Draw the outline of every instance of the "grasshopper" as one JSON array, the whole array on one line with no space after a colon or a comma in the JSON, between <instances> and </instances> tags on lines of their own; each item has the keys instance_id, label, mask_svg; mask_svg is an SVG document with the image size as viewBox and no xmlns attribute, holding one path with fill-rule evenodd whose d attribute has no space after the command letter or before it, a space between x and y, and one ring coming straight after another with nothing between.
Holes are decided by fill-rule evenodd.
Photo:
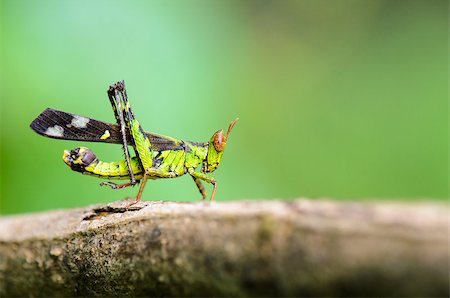
<instances>
[{"instance_id":1,"label":"grasshopper","mask_svg":"<svg viewBox=\"0 0 450 298\"><path fill-rule=\"evenodd\" d=\"M122 144L125 160L109 162L101 161L93 151L85 147L78 147L71 150L65 150L63 154L63 160L72 170L80 173L110 180L114 179L129 180L127 183L119 184L108 181L99 184L109 186L114 189L121 189L141 183L134 204L140 200L148 179L174 178L189 174L192 178L202 196L203 201L207 197L207 193L201 181L212 184L213 188L210 200L214 199L217 187L217 180L207 174L216 170L219 166L226 148L228 137L238 119L231 122L226 133L222 130L216 131L208 142L198 142L186 141L149 132L145 132L136 118L129 103L124 80L110 86L107 92L117 124L113 124L74 114L48 108L35 118L30 127L39 134L48 137L57 139ZM128 145L133 146L136 156L130 157ZM201 171L195 170L202 164Z\"/></svg>"}]
</instances>

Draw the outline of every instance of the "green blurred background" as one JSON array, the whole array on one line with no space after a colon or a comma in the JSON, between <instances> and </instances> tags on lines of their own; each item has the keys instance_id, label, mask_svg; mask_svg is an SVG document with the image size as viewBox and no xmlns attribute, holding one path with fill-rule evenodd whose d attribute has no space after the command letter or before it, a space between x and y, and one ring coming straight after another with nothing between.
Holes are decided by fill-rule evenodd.
<instances>
[{"instance_id":1,"label":"green blurred background","mask_svg":"<svg viewBox=\"0 0 450 298\"><path fill-rule=\"evenodd\" d=\"M213 174L219 181L216 201L240 199L290 199L298 197L330 197L338 199L424 199L448 200L448 1L380 1L370 0L316 1L47 1L2 0L1 8L1 213L5 214L71 207L118 200L136 194L137 188L117 191L99 187L100 179L83 176L70 170L61 160L62 151L82 144L90 147L104 160L122 159L121 146L52 140L37 135L29 127L30 122L47 106L112 122L114 118L106 95L107 85L124 78L137 117L146 130L189 140L205 141L236 117L241 118L230 138L221 168ZM144 200L167 200L194 201L201 197L189 176L178 179L150 181L144 193Z\"/></svg>"}]
</instances>

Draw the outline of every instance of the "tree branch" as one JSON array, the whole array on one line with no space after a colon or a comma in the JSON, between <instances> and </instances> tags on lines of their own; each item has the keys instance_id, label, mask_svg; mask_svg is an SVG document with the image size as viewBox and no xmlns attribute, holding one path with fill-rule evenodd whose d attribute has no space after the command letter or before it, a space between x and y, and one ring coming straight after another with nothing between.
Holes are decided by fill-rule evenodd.
<instances>
[{"instance_id":1,"label":"tree branch","mask_svg":"<svg viewBox=\"0 0 450 298\"><path fill-rule=\"evenodd\" d=\"M84 208L5 217L0 219L0 296L109 296L113 295L156 296L356 296L449 296L448 205L429 203L360 203L317 200L297 200L292 202L267 201L204 203L147 202L126 210L123 202Z\"/></svg>"}]
</instances>

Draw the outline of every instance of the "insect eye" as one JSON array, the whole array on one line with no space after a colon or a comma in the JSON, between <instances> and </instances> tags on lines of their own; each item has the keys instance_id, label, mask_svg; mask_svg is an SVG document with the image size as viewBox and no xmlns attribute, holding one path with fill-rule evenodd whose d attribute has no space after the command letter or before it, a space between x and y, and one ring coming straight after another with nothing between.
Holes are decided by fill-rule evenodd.
<instances>
[{"instance_id":1,"label":"insect eye","mask_svg":"<svg viewBox=\"0 0 450 298\"><path fill-rule=\"evenodd\" d=\"M225 138L223 134L223 131L220 131L215 134L213 144L215 149L220 152L224 150L225 148L226 143Z\"/></svg>"}]
</instances>

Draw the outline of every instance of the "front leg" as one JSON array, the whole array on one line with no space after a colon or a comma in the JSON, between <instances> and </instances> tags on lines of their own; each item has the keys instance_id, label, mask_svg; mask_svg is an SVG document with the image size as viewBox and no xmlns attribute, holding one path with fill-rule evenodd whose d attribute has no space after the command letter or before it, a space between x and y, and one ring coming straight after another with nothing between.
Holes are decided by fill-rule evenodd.
<instances>
[{"instance_id":1,"label":"front leg","mask_svg":"<svg viewBox=\"0 0 450 298\"><path fill-rule=\"evenodd\" d=\"M217 188L217 182L214 178L207 175L201 172L197 172L192 168L189 169L189 174L192 176L198 187L203 197L206 197L206 192L203 193L200 187L197 183L196 179L199 179L209 183L213 184L213 190L211 196L210 201L213 201L214 200L214 196Z\"/></svg>"},{"instance_id":2,"label":"front leg","mask_svg":"<svg viewBox=\"0 0 450 298\"><path fill-rule=\"evenodd\" d=\"M202 200L206 200L205 199L207 195L205 188L201 182L202 181L198 178L195 178L195 177L191 175L191 177L192 177L194 181L197 186L198 189L202 196Z\"/></svg>"}]
</instances>

